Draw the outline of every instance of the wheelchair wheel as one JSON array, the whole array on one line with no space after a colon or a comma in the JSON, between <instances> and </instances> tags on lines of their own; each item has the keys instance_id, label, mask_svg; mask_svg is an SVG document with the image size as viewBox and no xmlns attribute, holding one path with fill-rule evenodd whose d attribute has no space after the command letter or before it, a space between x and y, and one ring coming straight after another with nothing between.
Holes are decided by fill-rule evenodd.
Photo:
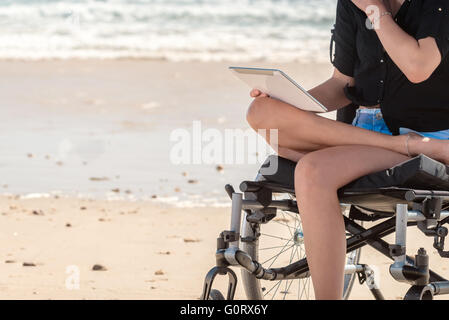
<instances>
[{"instance_id":1,"label":"wheelchair wheel","mask_svg":"<svg viewBox=\"0 0 449 320\"><path fill-rule=\"evenodd\" d=\"M268 223L260 225L260 236L258 240L253 242L243 242L241 248L266 268L273 268L284 267L290 264L305 258L305 252L302 229L301 217L296 213L278 210L277 217ZM246 270L242 270L242 280L248 300L260 300L264 299L281 300L310 300L314 299L313 285L309 274L300 279L272 281L258 280ZM357 274L347 274L344 280L344 292L343 299L348 299L350 293ZM248 223L245 216L242 227L242 236L247 237L254 236L254 230L252 224ZM358 264L360 259L361 249L359 249L347 254L347 264Z\"/></svg>"},{"instance_id":2,"label":"wheelchair wheel","mask_svg":"<svg viewBox=\"0 0 449 320\"><path fill-rule=\"evenodd\" d=\"M209 295L209 299L207 300L225 300L225 299L222 293L218 290L213 289L213 291L212 289Z\"/></svg>"}]
</instances>

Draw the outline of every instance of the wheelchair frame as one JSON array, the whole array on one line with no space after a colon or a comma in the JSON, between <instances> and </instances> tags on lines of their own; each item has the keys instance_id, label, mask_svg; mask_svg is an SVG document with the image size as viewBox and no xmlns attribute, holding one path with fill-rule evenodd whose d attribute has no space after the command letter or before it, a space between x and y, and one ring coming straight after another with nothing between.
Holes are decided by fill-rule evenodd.
<instances>
[{"instance_id":1,"label":"wheelchair frame","mask_svg":"<svg viewBox=\"0 0 449 320\"><path fill-rule=\"evenodd\" d=\"M424 248L420 249L414 258L406 255L406 236L408 227L417 226L426 236L434 238L434 246L442 258L449 258L449 252L444 251L444 243L449 230L443 226L449 222L449 211L445 211L443 207L449 199L449 192L437 191L425 191L395 188L382 188L375 190L346 192L340 196L340 201L350 206L349 217L344 216L345 228L352 236L347 239L347 249L348 253L368 245L393 260L390 269L390 274L396 281L408 283L411 287L404 299L409 300L428 300L437 295L449 294L449 281L431 270L429 266L429 258ZM242 219L242 212L245 212L245 219L253 224L256 230L259 225L267 223L275 217L277 210L284 210L299 214L295 200L273 200L273 193L281 193L294 195L294 191L277 184L264 181L255 182L245 181L239 186L243 193L236 193L231 185L224 187L232 200L232 209L230 230L222 232L217 240L216 265L206 276L201 299L208 300L211 292L213 283L217 275L229 275L229 282L227 300L234 300L237 283L237 277L230 267L236 266L246 270L257 278L271 281L304 278L310 276L308 264L305 258L284 267L265 269L261 264L239 248L239 243L256 241L260 234L255 233L255 237L241 237L240 230ZM354 199L380 193L397 201L395 213L378 212L358 206ZM380 300L384 298L374 279L374 271L367 264L346 265L345 274L357 274L360 284L366 283L374 298ZM375 221L385 219L367 230L356 221ZM381 238L396 232L395 243L389 244Z\"/></svg>"}]
</instances>

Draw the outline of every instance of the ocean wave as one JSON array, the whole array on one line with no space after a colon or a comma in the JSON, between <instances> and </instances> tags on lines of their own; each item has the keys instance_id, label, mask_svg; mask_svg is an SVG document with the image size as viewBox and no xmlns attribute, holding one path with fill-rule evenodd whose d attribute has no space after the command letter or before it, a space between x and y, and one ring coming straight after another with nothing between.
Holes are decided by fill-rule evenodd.
<instances>
[{"instance_id":1,"label":"ocean wave","mask_svg":"<svg viewBox=\"0 0 449 320\"><path fill-rule=\"evenodd\" d=\"M335 18L335 10L336 0L186 0L109 0L97 1L15 0L0 2L0 58L36 59L55 58L142 58L181 61L191 60L212 61L230 60L235 61L262 60L276 61L319 60L327 59L331 27Z\"/></svg>"}]
</instances>

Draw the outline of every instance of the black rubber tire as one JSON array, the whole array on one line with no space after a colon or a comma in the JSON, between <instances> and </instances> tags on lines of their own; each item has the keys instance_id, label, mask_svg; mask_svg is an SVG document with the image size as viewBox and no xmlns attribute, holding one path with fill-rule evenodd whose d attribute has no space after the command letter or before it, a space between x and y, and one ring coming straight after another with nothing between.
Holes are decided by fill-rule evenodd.
<instances>
[{"instance_id":1,"label":"black rubber tire","mask_svg":"<svg viewBox=\"0 0 449 320\"><path fill-rule=\"evenodd\" d=\"M213 289L212 289L210 293L208 301L209 300L225 300L224 296L223 295L219 290Z\"/></svg>"}]
</instances>

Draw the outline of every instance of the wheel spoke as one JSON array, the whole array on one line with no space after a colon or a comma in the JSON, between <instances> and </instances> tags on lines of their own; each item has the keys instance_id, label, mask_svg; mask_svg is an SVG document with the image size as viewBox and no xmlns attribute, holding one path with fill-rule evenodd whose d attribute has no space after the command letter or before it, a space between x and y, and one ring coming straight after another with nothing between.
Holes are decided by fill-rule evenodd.
<instances>
[{"instance_id":1,"label":"wheel spoke","mask_svg":"<svg viewBox=\"0 0 449 320\"><path fill-rule=\"evenodd\" d=\"M268 295L275 287L280 285L281 284L281 280L278 281L278 282L271 287L269 291L267 291L264 295L264 297Z\"/></svg>"},{"instance_id":2,"label":"wheel spoke","mask_svg":"<svg viewBox=\"0 0 449 320\"><path fill-rule=\"evenodd\" d=\"M277 246L273 247L263 248L259 249L259 251L268 250L282 248L286 247L284 246Z\"/></svg>"},{"instance_id":3,"label":"wheel spoke","mask_svg":"<svg viewBox=\"0 0 449 320\"><path fill-rule=\"evenodd\" d=\"M273 238L279 239L282 240L289 241L292 239L287 239L282 237L271 235L263 233L260 234L266 236Z\"/></svg>"},{"instance_id":4,"label":"wheel spoke","mask_svg":"<svg viewBox=\"0 0 449 320\"><path fill-rule=\"evenodd\" d=\"M277 255L274 256L262 263L262 265L272 260L273 260L268 267L268 268L272 268L271 267L275 262L279 256L283 253L287 251L292 247L295 245L293 243L292 245L286 248L284 246L284 249L280 251ZM289 241L285 244L287 245L290 241Z\"/></svg>"}]
</instances>

